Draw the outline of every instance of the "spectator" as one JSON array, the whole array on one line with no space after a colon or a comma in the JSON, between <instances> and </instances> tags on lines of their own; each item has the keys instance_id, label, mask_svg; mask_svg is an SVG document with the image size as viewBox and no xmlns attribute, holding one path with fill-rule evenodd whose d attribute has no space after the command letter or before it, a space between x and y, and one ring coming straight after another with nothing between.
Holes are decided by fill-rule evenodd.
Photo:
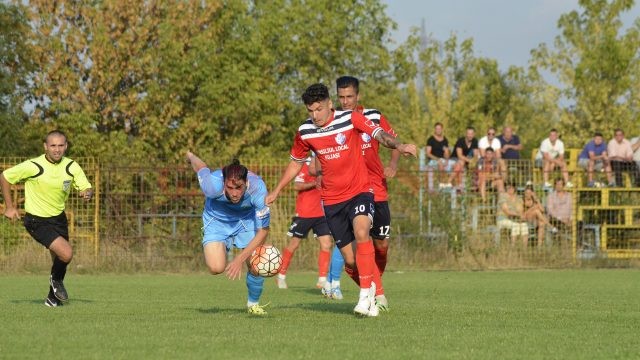
<instances>
[{"instance_id":1,"label":"spectator","mask_svg":"<svg viewBox=\"0 0 640 360\"><path fill-rule=\"evenodd\" d=\"M615 175L615 182L617 186L623 186L622 173L623 171L627 171L633 173L635 185L636 187L640 187L640 172L638 166L633 160L634 150L629 140L625 139L623 130L619 128L614 130L614 138L609 141L607 149L612 169Z\"/></svg>"},{"instance_id":2,"label":"spectator","mask_svg":"<svg viewBox=\"0 0 640 360\"><path fill-rule=\"evenodd\" d=\"M491 147L494 151L497 158L501 158L501 153L500 151L501 145L500 141L496 137L496 131L494 127L490 127L487 132L487 135L481 138L478 142L479 153L481 158L485 156L485 152L487 148Z\"/></svg>"},{"instance_id":3,"label":"spectator","mask_svg":"<svg viewBox=\"0 0 640 360\"><path fill-rule=\"evenodd\" d=\"M494 150L489 146L485 151L485 156L478 161L478 185L482 200L486 202L486 188L488 187L496 189L500 193L504 192L504 174L507 172L503 161L495 156Z\"/></svg>"},{"instance_id":4,"label":"spectator","mask_svg":"<svg viewBox=\"0 0 640 360\"><path fill-rule=\"evenodd\" d=\"M549 137L543 140L540 146L538 158L542 160L543 179L545 188L550 189L551 185L548 179L550 174L556 167L560 168L567 188L573 187L573 184L569 181L569 177L566 162L564 158L564 143L560 140L556 129L550 129Z\"/></svg>"},{"instance_id":5,"label":"spectator","mask_svg":"<svg viewBox=\"0 0 640 360\"><path fill-rule=\"evenodd\" d=\"M501 159L510 160L516 160L520 159L520 152L523 147L518 136L513 133L513 129L509 126L507 126L503 129L503 133L497 137L501 145L499 151Z\"/></svg>"},{"instance_id":6,"label":"spectator","mask_svg":"<svg viewBox=\"0 0 640 360\"><path fill-rule=\"evenodd\" d=\"M614 186L614 183L606 145L605 145L602 133L596 132L593 139L587 143L578 157L578 163L580 167L587 170L588 178L588 187L594 187L595 184L594 179L594 170L601 171L605 171L606 173L609 186Z\"/></svg>"},{"instance_id":7,"label":"spectator","mask_svg":"<svg viewBox=\"0 0 640 360\"><path fill-rule=\"evenodd\" d=\"M429 160L428 163L428 185L430 190L433 189L433 171L435 170L438 175L439 188L446 188L451 187L451 184L443 181L445 174L451 171L452 166L454 163L450 158L451 156L448 141L443 132L443 123L437 122L434 127L434 134L427 139L426 148L426 155Z\"/></svg>"},{"instance_id":8,"label":"spectator","mask_svg":"<svg viewBox=\"0 0 640 360\"><path fill-rule=\"evenodd\" d=\"M536 229L537 235L537 244L540 248L544 242L545 228L549 227L552 233L556 233L557 229L551 225L545 213L544 208L534 192L532 185L526 185L523 195L523 206L524 218L527 222L530 228Z\"/></svg>"},{"instance_id":9,"label":"spectator","mask_svg":"<svg viewBox=\"0 0 640 360\"><path fill-rule=\"evenodd\" d=\"M459 138L454 147L454 156L457 160L454 166L453 171L449 179L449 183L454 184L460 188L463 188L463 172L469 168L471 162L477 159L479 155L478 146L478 142L475 136L475 129L472 127L467 127L465 134L465 136Z\"/></svg>"},{"instance_id":10,"label":"spectator","mask_svg":"<svg viewBox=\"0 0 640 360\"><path fill-rule=\"evenodd\" d=\"M565 231L571 227L573 206L573 202L571 194L565 190L565 184L562 178L555 179L554 187L554 191L549 194L547 198L547 212L549 216L549 220L552 225L559 229L563 229Z\"/></svg>"},{"instance_id":11,"label":"spectator","mask_svg":"<svg viewBox=\"0 0 640 360\"><path fill-rule=\"evenodd\" d=\"M498 198L497 219L497 224L500 229L506 228L510 230L511 241L514 245L519 238L523 245L527 245L528 241L528 228L527 224L524 220L523 203L521 198L517 196L516 192L515 183L509 182L506 186L506 192L500 193Z\"/></svg>"}]
</instances>

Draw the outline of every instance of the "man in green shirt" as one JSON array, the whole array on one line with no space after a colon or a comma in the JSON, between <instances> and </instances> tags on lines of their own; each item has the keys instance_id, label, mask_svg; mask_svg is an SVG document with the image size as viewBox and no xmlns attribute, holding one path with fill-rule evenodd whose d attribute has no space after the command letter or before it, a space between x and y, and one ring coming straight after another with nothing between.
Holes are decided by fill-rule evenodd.
<instances>
[{"instance_id":1,"label":"man in green shirt","mask_svg":"<svg viewBox=\"0 0 640 360\"><path fill-rule=\"evenodd\" d=\"M12 200L10 191L11 185L23 181L25 185L25 213L23 224L31 236L50 251L53 262L51 271L49 293L45 301L45 305L52 307L60 306L69 299L63 283L67 267L72 258L73 254L69 241L67 217L64 211L66 202L72 187L79 191L81 196L87 201L93 197L93 190L80 166L72 160L64 156L67 148L67 141L66 136L62 131L55 130L48 133L44 142L44 155L25 161L6 170L0 174L0 182L5 204L4 215L12 220L20 219L20 214Z\"/></svg>"}]
</instances>

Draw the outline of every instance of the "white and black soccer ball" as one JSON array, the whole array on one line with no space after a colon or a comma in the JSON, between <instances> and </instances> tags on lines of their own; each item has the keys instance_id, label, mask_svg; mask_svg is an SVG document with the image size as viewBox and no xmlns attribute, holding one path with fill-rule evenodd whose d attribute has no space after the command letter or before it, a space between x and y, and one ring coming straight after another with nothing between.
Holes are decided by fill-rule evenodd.
<instances>
[{"instance_id":1,"label":"white and black soccer ball","mask_svg":"<svg viewBox=\"0 0 640 360\"><path fill-rule=\"evenodd\" d=\"M280 252L274 245L262 245L254 250L250 259L250 271L254 274L263 277L270 277L276 275L279 271L282 264L282 257Z\"/></svg>"}]
</instances>

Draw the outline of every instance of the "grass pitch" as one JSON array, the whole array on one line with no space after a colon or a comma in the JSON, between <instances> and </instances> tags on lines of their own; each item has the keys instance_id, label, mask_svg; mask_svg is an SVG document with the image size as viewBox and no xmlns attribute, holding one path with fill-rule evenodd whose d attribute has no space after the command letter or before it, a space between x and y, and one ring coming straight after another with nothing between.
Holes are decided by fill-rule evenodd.
<instances>
[{"instance_id":1,"label":"grass pitch","mask_svg":"<svg viewBox=\"0 0 640 360\"><path fill-rule=\"evenodd\" d=\"M349 278L343 277L344 301L330 301L322 298L314 287L315 274L290 272L288 290L277 290L273 279L267 279L261 302L271 302L266 318L251 317L246 312L246 289L243 281L231 281L222 276L190 275L77 275L70 271L65 282L72 301L62 308L47 308L42 304L48 288L48 275L0 275L0 359L50 358L59 359L252 359L494 359L498 358L557 359L640 359L638 332L640 328L640 270L573 270L566 271L442 272L385 273L384 279L392 311L377 318L357 318L351 313L359 293Z\"/></svg>"}]
</instances>

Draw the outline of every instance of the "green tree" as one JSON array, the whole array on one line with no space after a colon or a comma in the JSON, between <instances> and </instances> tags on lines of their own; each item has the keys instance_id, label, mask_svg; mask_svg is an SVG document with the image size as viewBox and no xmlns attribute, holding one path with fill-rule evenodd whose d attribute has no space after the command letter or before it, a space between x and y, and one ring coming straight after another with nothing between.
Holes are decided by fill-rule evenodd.
<instances>
[{"instance_id":1,"label":"green tree","mask_svg":"<svg viewBox=\"0 0 640 360\"><path fill-rule=\"evenodd\" d=\"M41 149L41 147L34 148L33 145L27 143L28 136L25 132L24 124L26 116L21 106L28 99L25 91L30 72L34 69L26 39L29 33L29 29L23 9L20 5L10 5L0 2L0 156L19 155L30 154Z\"/></svg>"},{"instance_id":2,"label":"green tree","mask_svg":"<svg viewBox=\"0 0 640 360\"><path fill-rule=\"evenodd\" d=\"M564 100L561 104L563 110L557 125L564 133L569 146L581 147L596 129L611 134L614 127L633 129L638 122L639 102L638 84L640 71L640 21L638 20L623 33L620 15L634 7L634 0L579 0L580 10L575 10L561 16L557 24L562 34L556 37L553 50L544 43L532 52L534 65L542 71L546 70L557 76Z\"/></svg>"},{"instance_id":3,"label":"green tree","mask_svg":"<svg viewBox=\"0 0 640 360\"><path fill-rule=\"evenodd\" d=\"M412 74L411 61L394 62L406 55L404 46L389 52L390 30L396 25L384 14L384 6L377 0L346 2L292 0L250 1L123 2L119 1L77 2L54 2L35 0L29 3L30 19L34 25L32 40L39 71L34 78L33 92L38 100L32 119L36 122L69 130L76 142L74 150L83 155L99 155L105 159L135 161L178 159L188 147L221 163L233 156L245 157L284 158L290 145L294 129L306 115L298 97L307 85L319 81L331 86L338 75L348 74L359 76L367 85L366 90L373 102L394 112L402 109L402 104L394 99L399 92L396 85Z\"/></svg>"}]
</instances>

